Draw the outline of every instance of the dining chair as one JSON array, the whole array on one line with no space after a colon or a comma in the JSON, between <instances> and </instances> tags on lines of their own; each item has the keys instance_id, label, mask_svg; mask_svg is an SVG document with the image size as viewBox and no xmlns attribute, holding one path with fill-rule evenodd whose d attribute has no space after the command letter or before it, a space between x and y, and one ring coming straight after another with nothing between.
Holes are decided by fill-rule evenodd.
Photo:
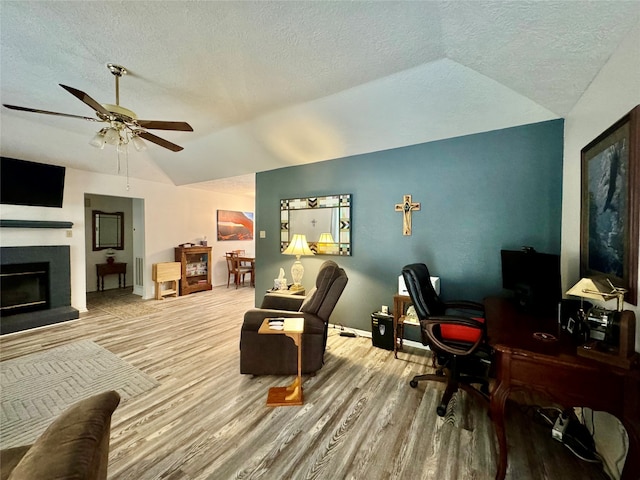
<instances>
[{"instance_id":1,"label":"dining chair","mask_svg":"<svg viewBox=\"0 0 640 480\"><path fill-rule=\"evenodd\" d=\"M227 288L229 287L231 278L233 275L235 284L237 289L241 282L244 284L246 274L251 274L251 285L254 285L254 269L253 264L248 266L246 265L242 265L239 259L239 255L235 252L228 252L225 254L228 270L228 281Z\"/></svg>"}]
</instances>

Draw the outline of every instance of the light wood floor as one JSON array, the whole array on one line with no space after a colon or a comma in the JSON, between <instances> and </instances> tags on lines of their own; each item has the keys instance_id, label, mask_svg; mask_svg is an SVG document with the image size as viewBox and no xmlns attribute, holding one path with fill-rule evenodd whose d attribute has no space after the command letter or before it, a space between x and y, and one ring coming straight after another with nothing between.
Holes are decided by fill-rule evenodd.
<instances>
[{"instance_id":1,"label":"light wood floor","mask_svg":"<svg viewBox=\"0 0 640 480\"><path fill-rule=\"evenodd\" d=\"M374 479L491 479L495 476L496 454L494 435L485 407L463 393L456 396L449 415L439 419L435 410L443 385L423 382L414 390L407 385L412 375L426 371L429 359L426 351L408 348L397 361L389 351L371 347L371 339L340 337L337 330L330 330L324 367L313 377L304 376L304 406L271 408L265 406L268 387L290 384L292 377L255 377L239 375L239 335L243 312L253 306L254 289L217 287L211 291L178 298L144 301L143 316L126 319L102 311L98 305L117 301L94 294L88 299L91 310L78 320L44 328L0 337L0 360L4 360L83 339L91 339L158 380L161 386L120 404L113 417L109 471L109 479ZM508 429L510 448L508 479L520 480L601 478L597 469L576 459L560 444L552 440L548 429L535 423L514 405L509 408ZM118 301L130 304L129 312L134 315L140 303L136 296L123 295Z\"/></svg>"}]
</instances>

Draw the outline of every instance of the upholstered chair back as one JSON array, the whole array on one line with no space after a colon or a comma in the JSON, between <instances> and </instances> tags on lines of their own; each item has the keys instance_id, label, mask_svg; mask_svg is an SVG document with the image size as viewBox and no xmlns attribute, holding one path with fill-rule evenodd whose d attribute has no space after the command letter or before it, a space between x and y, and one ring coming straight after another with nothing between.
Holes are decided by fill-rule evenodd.
<instances>
[{"instance_id":1,"label":"upholstered chair back","mask_svg":"<svg viewBox=\"0 0 640 480\"><path fill-rule=\"evenodd\" d=\"M301 306L301 311L318 316L326 322L329 318L339 298L347 283L348 278L344 270L331 260L327 260L322 265L319 271L316 279L315 292L311 293L310 298Z\"/></svg>"}]
</instances>

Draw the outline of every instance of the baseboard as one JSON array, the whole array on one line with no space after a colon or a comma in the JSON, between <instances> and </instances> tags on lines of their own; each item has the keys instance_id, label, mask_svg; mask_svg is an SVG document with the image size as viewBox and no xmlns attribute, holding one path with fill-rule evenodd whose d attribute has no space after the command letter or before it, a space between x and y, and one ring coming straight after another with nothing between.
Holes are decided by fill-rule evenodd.
<instances>
[{"instance_id":1,"label":"baseboard","mask_svg":"<svg viewBox=\"0 0 640 480\"><path fill-rule=\"evenodd\" d=\"M372 336L371 332L335 324L329 323L329 329L345 330L353 332L357 334L357 336L362 337L371 338ZM410 340L404 339L403 344L406 346L414 347L419 349L430 350L428 347L419 342L414 341Z\"/></svg>"}]
</instances>

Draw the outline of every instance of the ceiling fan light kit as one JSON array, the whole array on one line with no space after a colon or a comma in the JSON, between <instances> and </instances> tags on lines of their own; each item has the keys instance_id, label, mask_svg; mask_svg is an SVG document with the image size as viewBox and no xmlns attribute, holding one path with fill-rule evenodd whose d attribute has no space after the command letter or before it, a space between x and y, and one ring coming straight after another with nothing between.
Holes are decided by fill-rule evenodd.
<instances>
[{"instance_id":1,"label":"ceiling fan light kit","mask_svg":"<svg viewBox=\"0 0 640 480\"><path fill-rule=\"evenodd\" d=\"M91 145L95 147L103 150L106 142L105 137L106 129L102 129L98 132L97 132L93 138L89 143Z\"/></svg>"},{"instance_id":2,"label":"ceiling fan light kit","mask_svg":"<svg viewBox=\"0 0 640 480\"><path fill-rule=\"evenodd\" d=\"M104 127L96 133L88 144L103 150L105 144L116 146L119 154L126 151L126 147L130 141L138 151L145 150L146 145L143 139L175 152L182 151L182 147L146 131L145 129L155 129L179 131L194 131L187 122L139 120L135 112L119 105L119 78L128 73L126 68L120 65L109 63L106 66L115 78L115 86L116 104L100 104L87 94L75 88L60 84L59 85L94 110L98 119L94 118L4 104L5 107L13 110L52 115L56 115L108 123L109 127Z\"/></svg>"}]
</instances>

